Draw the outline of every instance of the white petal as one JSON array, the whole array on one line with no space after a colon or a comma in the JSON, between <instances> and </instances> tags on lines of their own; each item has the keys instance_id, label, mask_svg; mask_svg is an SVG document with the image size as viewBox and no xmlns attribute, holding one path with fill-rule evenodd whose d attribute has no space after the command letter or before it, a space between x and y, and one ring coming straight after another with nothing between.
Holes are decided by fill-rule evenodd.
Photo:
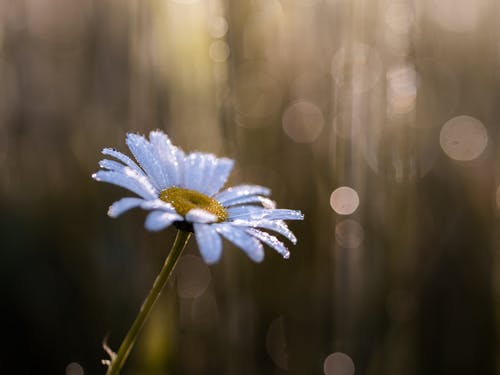
<instances>
[{"instance_id":1,"label":"white petal","mask_svg":"<svg viewBox=\"0 0 500 375\"><path fill-rule=\"evenodd\" d=\"M265 210L264 208L257 206L250 205L246 205L244 206L240 206L230 207L226 208L227 213L230 220L243 219L251 220L250 219L250 215L255 215L264 212Z\"/></svg>"},{"instance_id":2,"label":"white petal","mask_svg":"<svg viewBox=\"0 0 500 375\"><path fill-rule=\"evenodd\" d=\"M259 195L268 196L270 193L270 189L262 186L254 185L241 185L237 186L231 187L215 195L214 198L218 200L223 206L227 201L235 199L241 197L251 195Z\"/></svg>"},{"instance_id":3,"label":"white petal","mask_svg":"<svg viewBox=\"0 0 500 375\"><path fill-rule=\"evenodd\" d=\"M215 215L209 212L202 209L196 208L194 208L189 211L185 216L186 221L188 221L194 223L212 223L217 221L218 217Z\"/></svg>"},{"instance_id":4,"label":"white petal","mask_svg":"<svg viewBox=\"0 0 500 375\"><path fill-rule=\"evenodd\" d=\"M247 229L247 231L250 234L266 244L275 250L280 254L286 259L289 259L290 253L284 244L280 241L274 236L268 233L251 228Z\"/></svg>"},{"instance_id":5,"label":"white petal","mask_svg":"<svg viewBox=\"0 0 500 375\"><path fill-rule=\"evenodd\" d=\"M185 160L186 158L183 152L180 152L176 153L176 158L178 167L177 171L178 175L178 182L177 186L181 186L182 188L182 182L184 181L185 167Z\"/></svg>"},{"instance_id":6,"label":"white petal","mask_svg":"<svg viewBox=\"0 0 500 375\"><path fill-rule=\"evenodd\" d=\"M231 242L242 249L253 261L257 262L261 262L264 257L264 252L263 247L259 240L251 236L243 230L239 228L228 223L214 225L218 233L219 233Z\"/></svg>"},{"instance_id":7,"label":"white petal","mask_svg":"<svg viewBox=\"0 0 500 375\"><path fill-rule=\"evenodd\" d=\"M127 167L125 167L124 173L113 171L104 171L102 170L95 173L92 176L95 180L114 184L125 188L146 199L152 199L157 197L157 193L154 187L149 182L145 176L141 176L135 171Z\"/></svg>"},{"instance_id":8,"label":"white petal","mask_svg":"<svg viewBox=\"0 0 500 375\"><path fill-rule=\"evenodd\" d=\"M110 148L105 148L102 150L102 154L106 155L111 156L119 160L140 174L144 174L144 172L134 161L124 154L114 149Z\"/></svg>"},{"instance_id":9,"label":"white petal","mask_svg":"<svg viewBox=\"0 0 500 375\"><path fill-rule=\"evenodd\" d=\"M169 226L175 221L182 220L182 217L179 215L162 211L152 211L147 217L145 222L145 226L147 230L154 231L158 231L163 229Z\"/></svg>"},{"instance_id":10,"label":"white petal","mask_svg":"<svg viewBox=\"0 0 500 375\"><path fill-rule=\"evenodd\" d=\"M259 203L265 208L272 209L276 208L276 203L270 199L268 198L257 195L251 195L247 196L244 196L232 199L225 202L224 205L226 208L232 206L244 204Z\"/></svg>"},{"instance_id":11,"label":"white petal","mask_svg":"<svg viewBox=\"0 0 500 375\"><path fill-rule=\"evenodd\" d=\"M288 227L284 221L278 220L258 220L252 221L238 219L232 222L233 225L244 226L256 228L261 228L271 230L284 236L294 244L297 244L297 239L293 233Z\"/></svg>"},{"instance_id":12,"label":"white petal","mask_svg":"<svg viewBox=\"0 0 500 375\"><path fill-rule=\"evenodd\" d=\"M233 167L234 161L230 159L226 158L216 159L216 164L210 176L207 176L205 191L205 195L211 196L219 191L223 187L226 182Z\"/></svg>"},{"instance_id":13,"label":"white petal","mask_svg":"<svg viewBox=\"0 0 500 375\"><path fill-rule=\"evenodd\" d=\"M159 199L154 199L156 200L145 201L141 204L141 208L145 209L146 210L159 210L172 213L176 213L176 211L174 207L169 203L167 203Z\"/></svg>"},{"instance_id":14,"label":"white petal","mask_svg":"<svg viewBox=\"0 0 500 375\"><path fill-rule=\"evenodd\" d=\"M275 220L303 220L304 216L301 211L297 210L287 209L268 209L264 210L266 211L263 215L262 219ZM257 214L257 218L260 219L258 216Z\"/></svg>"},{"instance_id":15,"label":"white petal","mask_svg":"<svg viewBox=\"0 0 500 375\"><path fill-rule=\"evenodd\" d=\"M126 166L123 164L114 160L104 159L100 161L99 160L99 164L100 168L105 169L112 171L114 171L123 172L123 171ZM143 174L142 170L140 174L144 175L144 172Z\"/></svg>"},{"instance_id":16,"label":"white petal","mask_svg":"<svg viewBox=\"0 0 500 375\"><path fill-rule=\"evenodd\" d=\"M156 191L143 171L137 172L136 170L122 164L113 160L104 159L99 162L100 167L106 169L110 171L119 173L132 178L137 181L140 185L145 187L149 191L153 192L156 196Z\"/></svg>"},{"instance_id":17,"label":"white petal","mask_svg":"<svg viewBox=\"0 0 500 375\"><path fill-rule=\"evenodd\" d=\"M154 149L165 177L168 181L169 186L179 186L181 183L179 169L179 159L184 160L184 154L182 150L172 144L168 136L164 133L160 131L151 131L149 137L150 141Z\"/></svg>"},{"instance_id":18,"label":"white petal","mask_svg":"<svg viewBox=\"0 0 500 375\"><path fill-rule=\"evenodd\" d=\"M217 192L225 183L232 168L234 163L231 159L223 158L218 158L211 154L192 153L186 157L185 172L185 186L190 189L199 191L206 195L211 196Z\"/></svg>"},{"instance_id":19,"label":"white petal","mask_svg":"<svg viewBox=\"0 0 500 375\"><path fill-rule=\"evenodd\" d=\"M142 136L131 133L127 133L126 143L136 159L147 174L150 177L151 181L156 188L161 191L168 186L168 182L163 173L162 167L160 165L159 160L157 160L153 146Z\"/></svg>"},{"instance_id":20,"label":"white petal","mask_svg":"<svg viewBox=\"0 0 500 375\"><path fill-rule=\"evenodd\" d=\"M146 200L139 198L131 197L127 197L119 200L115 202L109 207L108 211L108 215L113 218L117 217L123 213L133 208L140 206Z\"/></svg>"},{"instance_id":21,"label":"white petal","mask_svg":"<svg viewBox=\"0 0 500 375\"><path fill-rule=\"evenodd\" d=\"M214 155L210 154L201 154L203 158L203 161L199 163L197 167L199 171L198 172L199 183L192 188L206 195L212 195L209 192L209 182L211 181L214 174L217 166L218 160ZM187 170L192 167L187 162L185 175L193 174Z\"/></svg>"},{"instance_id":22,"label":"white petal","mask_svg":"<svg viewBox=\"0 0 500 375\"><path fill-rule=\"evenodd\" d=\"M301 212L297 210L283 209L262 209L258 207L252 206L235 206L227 209L228 214L230 219L262 220L264 219L271 220L303 220L304 216Z\"/></svg>"},{"instance_id":23,"label":"white petal","mask_svg":"<svg viewBox=\"0 0 500 375\"><path fill-rule=\"evenodd\" d=\"M184 180L183 187L192 190L201 191L200 187L203 183L204 172L206 163L209 161L205 154L199 153L191 153L185 158L184 171Z\"/></svg>"},{"instance_id":24,"label":"white petal","mask_svg":"<svg viewBox=\"0 0 500 375\"><path fill-rule=\"evenodd\" d=\"M219 235L216 231L214 227L206 224L194 223L193 226L196 239L200 252L205 262L209 264L212 264L216 262L220 259L222 251L222 241Z\"/></svg>"}]
</instances>

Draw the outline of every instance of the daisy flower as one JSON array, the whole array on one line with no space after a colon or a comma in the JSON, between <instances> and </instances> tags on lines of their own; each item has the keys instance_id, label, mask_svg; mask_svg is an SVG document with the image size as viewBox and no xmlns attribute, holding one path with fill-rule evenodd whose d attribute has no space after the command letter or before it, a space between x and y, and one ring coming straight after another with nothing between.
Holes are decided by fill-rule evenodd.
<instances>
[{"instance_id":1,"label":"daisy flower","mask_svg":"<svg viewBox=\"0 0 500 375\"><path fill-rule=\"evenodd\" d=\"M138 196L122 198L110 206L108 215L114 218L131 209L137 207L150 211L145 222L145 227L152 231L158 231L173 225L181 230L193 232L203 259L210 264L217 262L221 258L222 248L222 237L231 242L242 250L255 262L261 262L264 257L263 243L269 246L287 259L290 254L284 243L269 231L283 236L294 244L298 241L283 220L303 220L303 215L300 211L287 209L277 209L275 203L269 199L270 189L256 185L239 185L222 190L233 167L233 160L226 158L219 158L212 154L196 152L186 154L179 148L173 145L167 135L160 131L151 131L148 139L140 135L129 133L126 138L126 143L136 161L115 149L105 148L101 153L114 159L105 159L100 161L101 170L92 175L95 180L111 183L129 190Z\"/></svg>"}]
</instances>

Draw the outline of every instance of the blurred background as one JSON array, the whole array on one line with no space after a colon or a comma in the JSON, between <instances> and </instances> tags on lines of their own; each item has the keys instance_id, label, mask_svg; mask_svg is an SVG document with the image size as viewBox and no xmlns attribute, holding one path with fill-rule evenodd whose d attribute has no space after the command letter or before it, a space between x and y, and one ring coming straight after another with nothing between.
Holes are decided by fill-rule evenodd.
<instances>
[{"instance_id":1,"label":"blurred background","mask_svg":"<svg viewBox=\"0 0 500 375\"><path fill-rule=\"evenodd\" d=\"M162 129L185 151L201 150L237 160L229 184L252 183L271 187L280 207L302 209L307 220L290 224L299 239L287 261L268 248L263 264L254 264L240 251L225 242L222 262L209 267L202 262L193 240L157 305L124 370L123 374L370 374L500 374L500 252L499 211L500 156L498 124L500 120L500 4L493 0L80 0L0 0L0 279L2 328L0 374L104 374L102 339L115 350L130 326L173 241L175 229L152 234L143 228L145 213L137 209L114 221L106 216L107 207L125 193L121 188L92 181L103 146L125 151L125 133Z\"/></svg>"}]
</instances>

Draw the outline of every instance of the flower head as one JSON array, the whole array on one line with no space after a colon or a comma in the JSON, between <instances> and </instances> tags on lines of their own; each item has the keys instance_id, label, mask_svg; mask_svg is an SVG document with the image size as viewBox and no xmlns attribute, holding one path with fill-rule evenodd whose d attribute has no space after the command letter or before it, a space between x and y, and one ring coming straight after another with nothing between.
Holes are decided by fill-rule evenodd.
<instances>
[{"instance_id":1,"label":"flower head","mask_svg":"<svg viewBox=\"0 0 500 375\"><path fill-rule=\"evenodd\" d=\"M180 148L173 145L167 135L160 131L151 131L148 139L140 135L128 133L126 143L137 163L123 153L110 148L103 149L102 153L116 160L106 159L100 161L101 170L91 175L95 180L111 183L125 188L139 196L122 198L110 206L108 213L109 217L117 217L127 210L137 207L150 211L145 222L145 227L152 231L159 231L171 225L194 232L203 259L208 263L214 263L219 260L222 252L222 236L240 248L253 260L257 262L262 261L264 256L263 243L274 249L285 258L289 258L289 252L284 243L268 231L280 234L295 244L297 240L283 220L303 220L301 211L285 209L277 209L274 202L268 198L270 190L265 187L254 185L238 185L221 191L233 167L233 160L226 158L218 158L211 154L195 152L186 155Z\"/></svg>"}]
</instances>

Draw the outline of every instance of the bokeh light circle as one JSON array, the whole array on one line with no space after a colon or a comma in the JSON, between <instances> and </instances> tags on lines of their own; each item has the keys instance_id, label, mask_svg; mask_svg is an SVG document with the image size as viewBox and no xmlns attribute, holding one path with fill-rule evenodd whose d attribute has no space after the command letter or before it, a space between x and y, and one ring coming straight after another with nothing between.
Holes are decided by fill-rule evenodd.
<instances>
[{"instance_id":1,"label":"bokeh light circle","mask_svg":"<svg viewBox=\"0 0 500 375\"><path fill-rule=\"evenodd\" d=\"M78 363L74 362L67 364L65 371L65 375L84 375L84 370L82 366Z\"/></svg>"},{"instance_id":2,"label":"bokeh light circle","mask_svg":"<svg viewBox=\"0 0 500 375\"><path fill-rule=\"evenodd\" d=\"M349 215L355 212L358 207L360 202L359 197L356 191L350 187L346 186L343 186L338 188L333 191L330 197L330 205L335 212L341 215Z\"/></svg>"},{"instance_id":3,"label":"bokeh light circle","mask_svg":"<svg viewBox=\"0 0 500 375\"><path fill-rule=\"evenodd\" d=\"M364 237L364 231L361 225L356 220L350 219L346 219L337 223L335 227L335 238L337 242L341 247L349 249L353 249L357 248L362 244Z\"/></svg>"},{"instance_id":4,"label":"bokeh light circle","mask_svg":"<svg viewBox=\"0 0 500 375\"><path fill-rule=\"evenodd\" d=\"M211 274L207 265L199 257L192 255L184 255L179 261L178 265L176 266L177 292L180 298L196 298L202 295L208 287L211 279Z\"/></svg>"},{"instance_id":5,"label":"bokeh light circle","mask_svg":"<svg viewBox=\"0 0 500 375\"><path fill-rule=\"evenodd\" d=\"M290 105L285 111L282 117L282 125L285 133L294 141L298 143L310 143L316 140L323 128L324 124L324 118L322 112L318 106L310 102L303 100L301 100Z\"/></svg>"},{"instance_id":6,"label":"bokeh light circle","mask_svg":"<svg viewBox=\"0 0 500 375\"><path fill-rule=\"evenodd\" d=\"M447 121L443 126L440 133L440 145L443 150L451 159L459 161L470 161L476 159L482 154L486 147L488 142L488 135L485 127L477 118L462 115L453 118Z\"/></svg>"},{"instance_id":7,"label":"bokeh light circle","mask_svg":"<svg viewBox=\"0 0 500 375\"><path fill-rule=\"evenodd\" d=\"M230 54L230 50L228 45L225 41L219 40L217 40L210 45L209 50L209 55L213 61L218 62L223 62L227 60Z\"/></svg>"},{"instance_id":8,"label":"bokeh light circle","mask_svg":"<svg viewBox=\"0 0 500 375\"><path fill-rule=\"evenodd\" d=\"M353 361L346 353L336 352L331 354L325 359L323 368L325 375L354 375L355 371L355 366Z\"/></svg>"},{"instance_id":9,"label":"bokeh light circle","mask_svg":"<svg viewBox=\"0 0 500 375\"><path fill-rule=\"evenodd\" d=\"M210 24L210 32L213 38L222 38L227 33L228 29L228 24L227 19L221 16L220 16L213 18Z\"/></svg>"}]
</instances>

